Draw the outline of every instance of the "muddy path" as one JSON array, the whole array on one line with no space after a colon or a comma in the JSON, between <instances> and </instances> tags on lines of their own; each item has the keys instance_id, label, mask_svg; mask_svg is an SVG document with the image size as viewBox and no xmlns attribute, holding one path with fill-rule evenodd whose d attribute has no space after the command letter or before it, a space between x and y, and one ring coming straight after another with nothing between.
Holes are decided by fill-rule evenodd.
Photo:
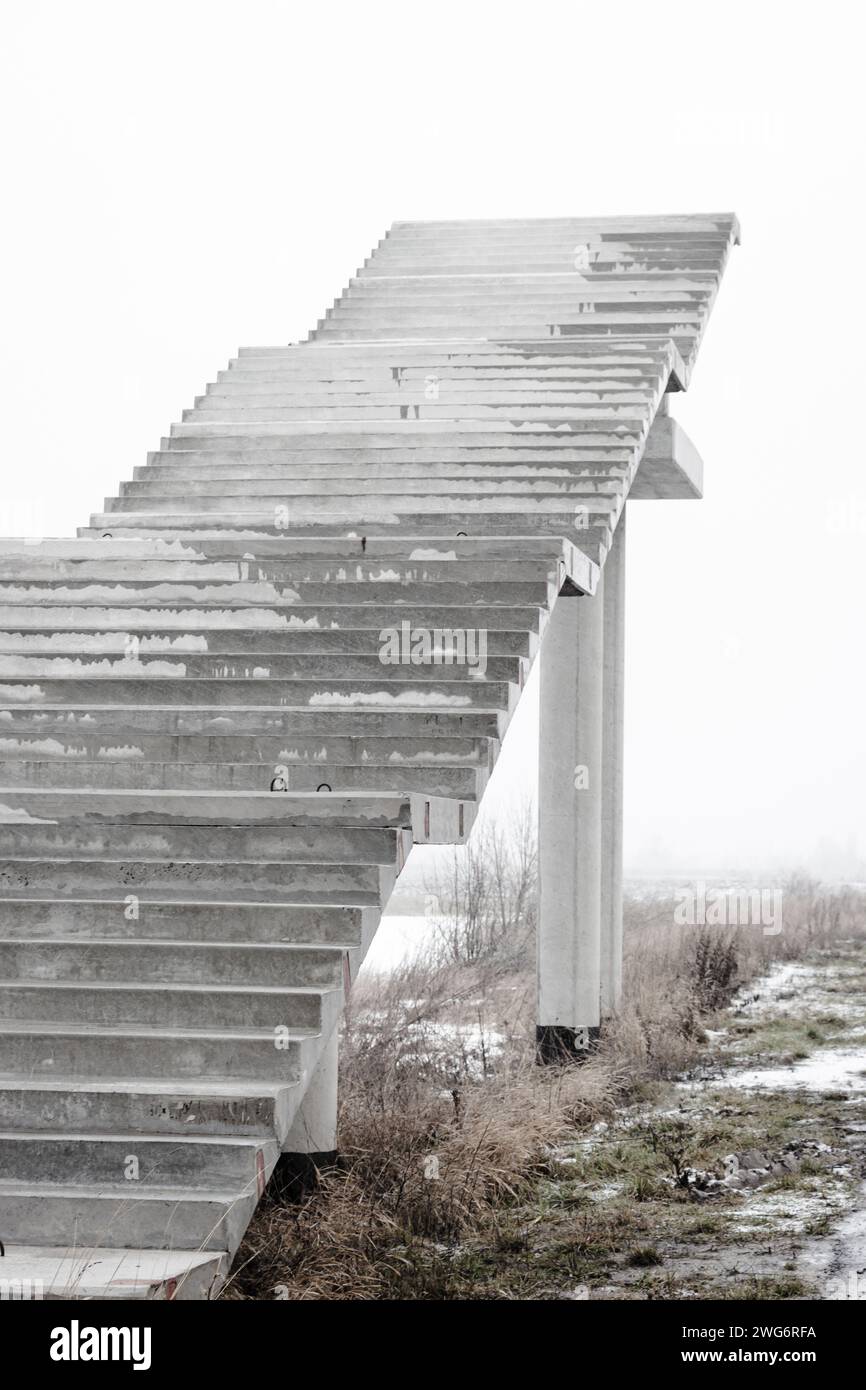
<instances>
[{"instance_id":1,"label":"muddy path","mask_svg":"<svg viewBox=\"0 0 866 1390\"><path fill-rule=\"evenodd\" d=\"M854 940L799 962L779 965L739 994L724 1015L694 1076L663 1086L650 1103L632 1106L561 1152L549 1195L550 1212L567 1211L574 1231L574 1282L559 1298L866 1298L866 947Z\"/></svg>"}]
</instances>

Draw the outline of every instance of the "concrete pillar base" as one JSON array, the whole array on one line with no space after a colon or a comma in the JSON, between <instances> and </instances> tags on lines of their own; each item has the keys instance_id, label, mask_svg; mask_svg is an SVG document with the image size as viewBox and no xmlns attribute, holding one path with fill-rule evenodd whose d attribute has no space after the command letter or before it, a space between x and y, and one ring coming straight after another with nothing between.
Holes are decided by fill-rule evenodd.
<instances>
[{"instance_id":1,"label":"concrete pillar base","mask_svg":"<svg viewBox=\"0 0 866 1390\"><path fill-rule=\"evenodd\" d=\"M536 1061L542 1065L558 1065L586 1060L596 1048L601 1034L600 1026L592 1026L581 1028L572 1028L562 1025L539 1025L536 1029Z\"/></svg>"},{"instance_id":2,"label":"concrete pillar base","mask_svg":"<svg viewBox=\"0 0 866 1390\"><path fill-rule=\"evenodd\" d=\"M306 1157L335 1153L337 1146L338 1079L338 1039L339 1029L335 1027L322 1052L310 1078L283 1147L283 1157Z\"/></svg>"}]
</instances>

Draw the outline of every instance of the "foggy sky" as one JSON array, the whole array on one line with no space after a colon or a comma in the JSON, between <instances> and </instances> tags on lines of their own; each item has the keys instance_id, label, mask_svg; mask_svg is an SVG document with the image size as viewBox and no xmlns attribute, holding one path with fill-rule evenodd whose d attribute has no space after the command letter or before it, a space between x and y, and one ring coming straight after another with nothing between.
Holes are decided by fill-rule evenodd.
<instances>
[{"instance_id":1,"label":"foggy sky","mask_svg":"<svg viewBox=\"0 0 866 1390\"><path fill-rule=\"evenodd\" d=\"M866 492L862 430L862 53L838 27L851 7L782 5L640 6L459 4L303 7L275 4L34 4L6 19L0 82L4 138L2 413L3 469L0 534L68 535L103 504L239 346L303 339L394 219L737 211L744 242L731 258L689 392L671 406L704 458L704 501L630 503L627 566L626 868L802 864L827 874L866 876L863 611ZM501 763L504 798L532 785L535 728L527 705Z\"/></svg>"}]
</instances>

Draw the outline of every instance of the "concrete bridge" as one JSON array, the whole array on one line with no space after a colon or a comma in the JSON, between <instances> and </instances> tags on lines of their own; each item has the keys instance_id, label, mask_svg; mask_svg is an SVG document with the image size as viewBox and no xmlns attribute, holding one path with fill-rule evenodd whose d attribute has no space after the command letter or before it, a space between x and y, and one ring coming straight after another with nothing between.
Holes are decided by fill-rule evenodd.
<instances>
[{"instance_id":1,"label":"concrete bridge","mask_svg":"<svg viewBox=\"0 0 866 1390\"><path fill-rule=\"evenodd\" d=\"M541 659L539 1058L579 1055L618 1000L621 957L621 836L624 548L626 499L700 496L701 459L667 411L668 394L685 389L737 226L732 215L395 224L305 344L242 350L75 540L0 541L0 1231L5 1278L41 1281L47 1296L201 1298L217 1289L280 1154L319 1154L335 1148L336 1028L343 1002L413 843L464 842L533 660Z\"/></svg>"}]
</instances>

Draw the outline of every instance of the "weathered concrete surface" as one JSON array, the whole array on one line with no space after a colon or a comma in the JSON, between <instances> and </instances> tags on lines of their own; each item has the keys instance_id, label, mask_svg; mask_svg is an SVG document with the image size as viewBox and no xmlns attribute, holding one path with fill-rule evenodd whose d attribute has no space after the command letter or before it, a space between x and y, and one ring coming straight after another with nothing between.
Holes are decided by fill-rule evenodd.
<instances>
[{"instance_id":1,"label":"weathered concrete surface","mask_svg":"<svg viewBox=\"0 0 866 1390\"><path fill-rule=\"evenodd\" d=\"M539 804L538 1049L542 1057L585 1050L601 1023L601 928L604 581L593 596L561 596L555 605L541 657Z\"/></svg>"},{"instance_id":2,"label":"weathered concrete surface","mask_svg":"<svg viewBox=\"0 0 866 1390\"><path fill-rule=\"evenodd\" d=\"M526 679L539 651L548 673L544 726L555 733L542 783L542 1024L593 1028L616 993L621 643L621 520L627 495L693 495L700 482L694 452L666 416L666 392L684 388L737 225L719 217L397 224L305 345L243 349L74 540L0 541L0 1214L9 1268L86 1297L204 1297L219 1281L282 1149L327 1152L333 1145L336 1025L341 1005L413 842L465 841ZM589 758L593 792L584 805L562 780ZM94 1246L90 1263L64 1253ZM611 554L608 599L599 575Z\"/></svg>"},{"instance_id":3,"label":"weathered concrete surface","mask_svg":"<svg viewBox=\"0 0 866 1390\"><path fill-rule=\"evenodd\" d=\"M623 514L605 566L603 588L602 651L601 852L600 927L600 985L602 1014L617 1009L622 989L623 938L623 772L625 621L625 566L626 518Z\"/></svg>"},{"instance_id":4,"label":"weathered concrete surface","mask_svg":"<svg viewBox=\"0 0 866 1390\"><path fill-rule=\"evenodd\" d=\"M142 1250L93 1247L83 1253L71 1254L49 1247L21 1245L7 1248L4 1275L12 1297L63 1300L205 1300L218 1289L227 1271L227 1257L219 1252Z\"/></svg>"}]
</instances>

